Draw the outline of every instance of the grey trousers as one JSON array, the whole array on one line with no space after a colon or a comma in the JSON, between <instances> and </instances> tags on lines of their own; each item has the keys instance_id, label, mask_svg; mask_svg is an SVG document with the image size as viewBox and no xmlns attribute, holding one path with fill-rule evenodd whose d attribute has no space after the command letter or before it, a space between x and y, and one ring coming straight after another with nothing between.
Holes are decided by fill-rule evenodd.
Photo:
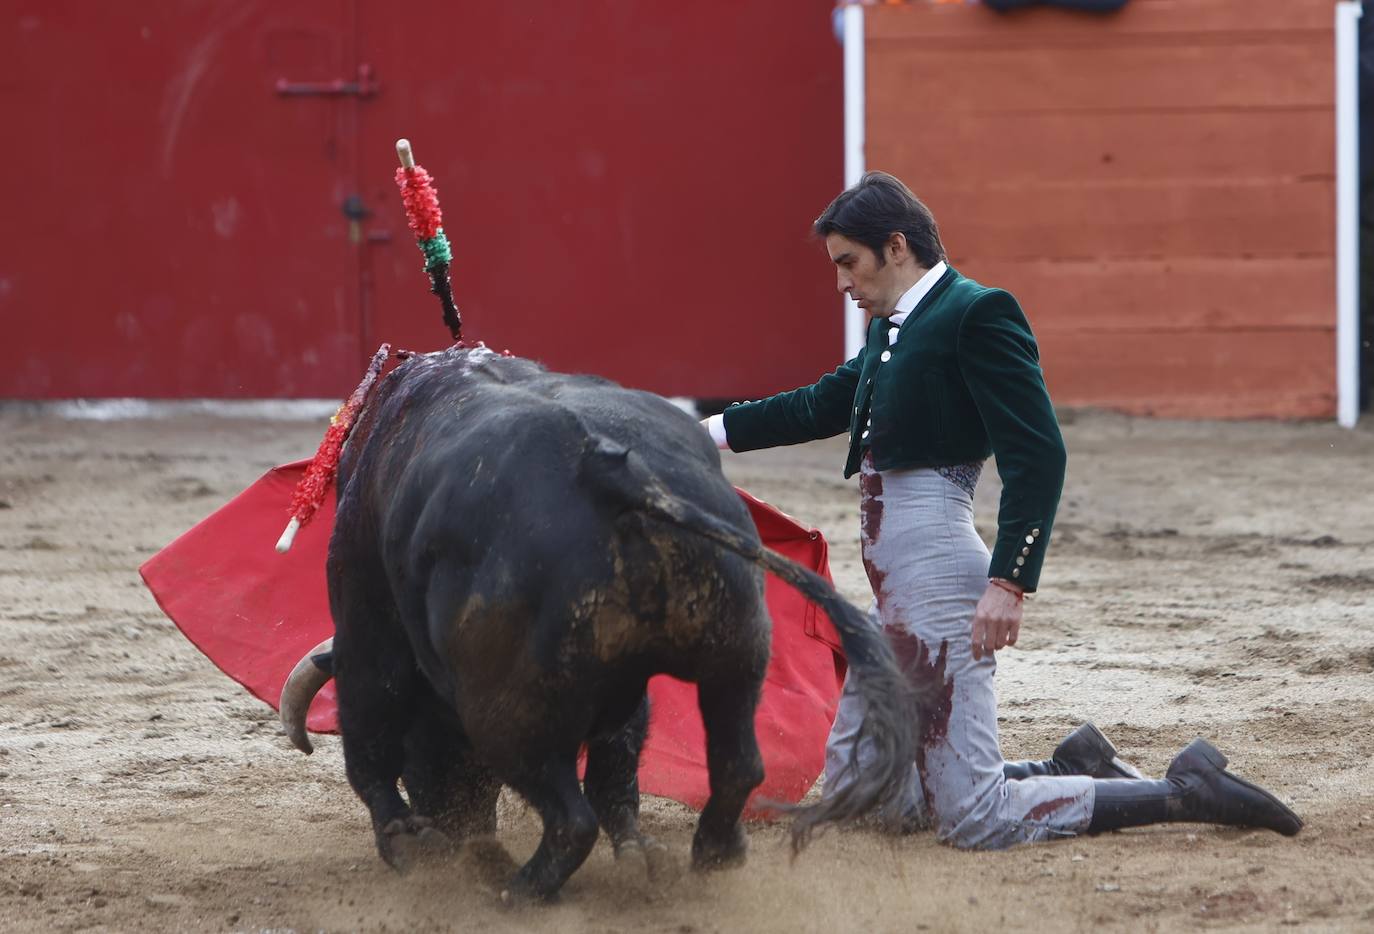
<instances>
[{"instance_id":1,"label":"grey trousers","mask_svg":"<svg viewBox=\"0 0 1374 934\"><path fill-rule=\"evenodd\" d=\"M972 500L968 493L931 469L877 472L865 456L860 480L862 555L875 597L870 614L886 633L901 664L916 687L929 692L905 809L909 821L934 827L941 840L962 848L998 849L1024 842L1073 835L1087 828L1094 803L1093 779L1082 777L1041 777L1006 781L998 739L993 657L972 658L971 623L977 603L987 585L989 553L974 528ZM832 793L852 780L849 766L865 704L847 679L827 745L824 794ZM871 755L860 747L857 759L860 770Z\"/></svg>"}]
</instances>

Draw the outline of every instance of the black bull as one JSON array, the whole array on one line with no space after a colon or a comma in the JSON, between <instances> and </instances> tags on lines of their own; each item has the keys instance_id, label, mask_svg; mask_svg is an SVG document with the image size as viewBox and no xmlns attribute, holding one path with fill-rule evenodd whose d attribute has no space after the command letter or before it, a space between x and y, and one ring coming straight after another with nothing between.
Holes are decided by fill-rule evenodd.
<instances>
[{"instance_id":1,"label":"black bull","mask_svg":"<svg viewBox=\"0 0 1374 934\"><path fill-rule=\"evenodd\" d=\"M820 576L762 547L747 511L721 472L719 454L695 420L658 397L591 377L554 374L527 360L456 348L409 359L384 380L362 414L340 462L336 523L327 561L339 719L348 780L369 810L380 855L398 869L432 846L493 833L499 785L511 786L538 811L545 829L536 853L507 883L507 897L550 897L580 865L604 828L618 854L639 848L637 764L647 725L646 681L659 672L696 683L706 733L710 794L691 845L694 865L705 869L740 861L746 848L739 815L764 773L753 724L771 646L761 568L773 572L822 606L834 623L869 704L865 730L876 756L858 781L818 804L795 809L793 844L800 849L818 823L853 819L890 803L910 776L916 708L884 638ZM306 658L283 691L282 715L293 741L306 751L305 710L328 675ZM586 745L585 797L575 769Z\"/></svg>"}]
</instances>

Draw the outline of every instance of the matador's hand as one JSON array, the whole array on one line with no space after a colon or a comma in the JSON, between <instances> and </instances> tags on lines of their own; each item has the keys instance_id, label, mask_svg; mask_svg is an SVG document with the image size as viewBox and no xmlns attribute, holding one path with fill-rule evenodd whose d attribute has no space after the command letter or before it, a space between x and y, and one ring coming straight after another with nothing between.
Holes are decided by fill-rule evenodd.
<instances>
[{"instance_id":1,"label":"matador's hand","mask_svg":"<svg viewBox=\"0 0 1374 934\"><path fill-rule=\"evenodd\" d=\"M972 651L975 659L991 656L995 650L1016 644L1022 619L1022 597L1000 585L990 583L977 606L972 623Z\"/></svg>"}]
</instances>

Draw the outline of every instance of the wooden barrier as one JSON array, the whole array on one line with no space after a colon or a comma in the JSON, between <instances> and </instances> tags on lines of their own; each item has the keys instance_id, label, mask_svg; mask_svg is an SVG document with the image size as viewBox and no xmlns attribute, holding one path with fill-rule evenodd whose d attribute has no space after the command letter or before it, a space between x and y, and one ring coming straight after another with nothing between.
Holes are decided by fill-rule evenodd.
<instances>
[{"instance_id":1,"label":"wooden barrier","mask_svg":"<svg viewBox=\"0 0 1374 934\"><path fill-rule=\"evenodd\" d=\"M901 176L936 212L952 262L967 275L1017 293L1037 330L1050 388L1057 402L1181 417L1320 417L1335 413L1333 0L1134 0L1120 13L1101 17L1041 7L1001 16L979 6L920 2L866 8L867 165Z\"/></svg>"}]
</instances>

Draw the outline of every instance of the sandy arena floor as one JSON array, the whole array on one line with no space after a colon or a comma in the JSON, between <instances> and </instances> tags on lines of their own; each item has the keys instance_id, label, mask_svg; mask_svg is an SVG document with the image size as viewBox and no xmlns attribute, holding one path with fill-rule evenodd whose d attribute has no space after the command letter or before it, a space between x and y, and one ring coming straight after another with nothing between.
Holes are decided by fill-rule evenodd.
<instances>
[{"instance_id":1,"label":"sandy arena floor","mask_svg":"<svg viewBox=\"0 0 1374 934\"><path fill-rule=\"evenodd\" d=\"M554 907L508 912L457 866L396 878L375 856L362 808L345 783L337 738L323 737L309 760L290 748L270 711L219 673L161 614L135 573L139 563L275 463L312 453L323 423L186 417L118 422L67 421L11 407L0 412L0 930L153 930L704 932L1279 929L1374 930L1374 430L1346 432L1325 424L1163 423L1081 412L1065 419L1072 464L1041 593L1029 605L1020 648L1000 653L1003 751L1011 758L1043 756L1081 718L1093 718L1139 766L1157 774L1193 735L1208 735L1231 757L1233 769L1273 789L1309 821L1299 838L1181 824L992 853L958 853L926 835L894 840L859 831L829 832L792 866L780 827L754 827L748 866L706 878L688 873L661 892L622 880L603 842ZM838 476L842 448L834 442L726 459L734 481L826 532L840 589L866 605L866 585L856 551L856 487ZM646 800L645 825L685 859L694 815L669 801ZM501 837L520 859L533 849L538 823L518 802L505 803ZM990 470L978 495L981 531L992 531L998 483Z\"/></svg>"}]
</instances>

